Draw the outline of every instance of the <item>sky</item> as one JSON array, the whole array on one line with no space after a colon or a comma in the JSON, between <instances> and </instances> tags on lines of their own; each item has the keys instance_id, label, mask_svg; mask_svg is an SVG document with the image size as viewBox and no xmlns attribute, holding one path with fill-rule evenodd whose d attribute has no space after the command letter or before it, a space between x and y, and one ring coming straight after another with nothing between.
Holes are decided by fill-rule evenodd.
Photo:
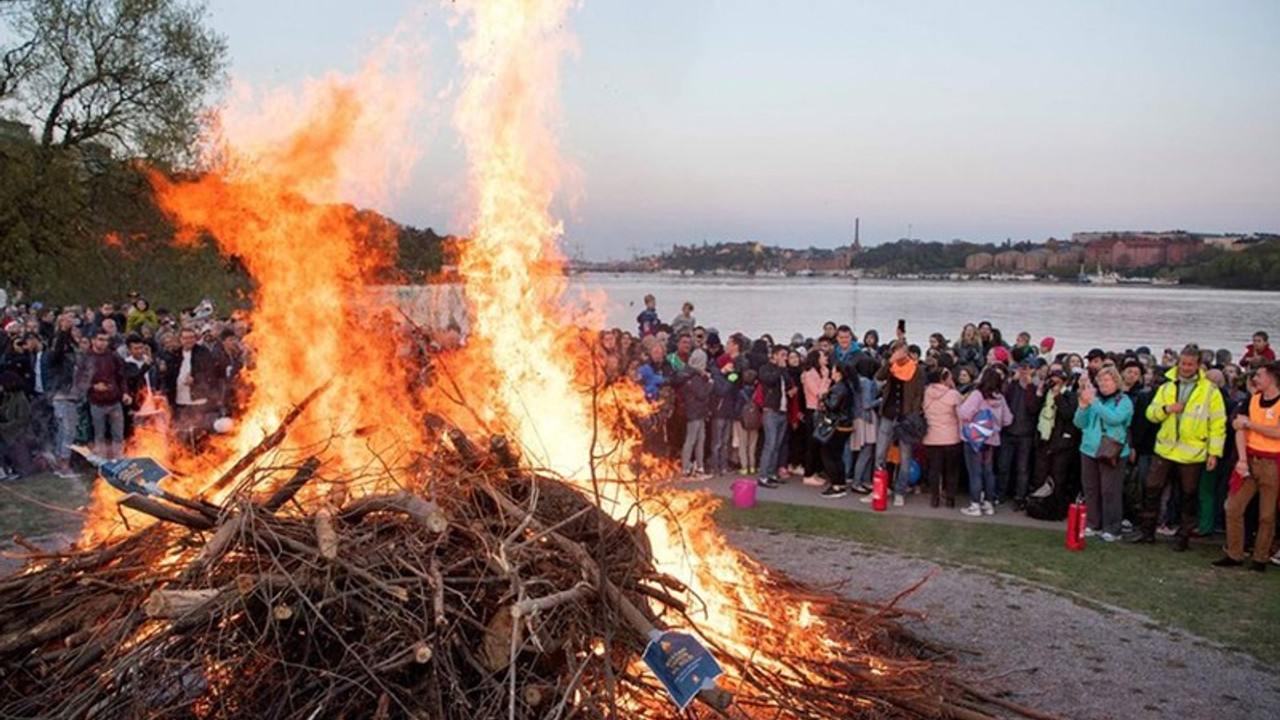
<instances>
[{"instance_id":1,"label":"sky","mask_svg":"<svg viewBox=\"0 0 1280 720\"><path fill-rule=\"evenodd\" d=\"M591 259L621 259L679 244L752 241L791 247L833 247L849 243L858 217L864 246L904 238L994 242L1064 238L1077 231L1182 229L1203 232L1280 232L1280 42L1280 4L1271 0L1127 0L914 2L701 0L584 1L569 16L579 51L563 60L558 138L571 173L554 211L565 223L565 251ZM448 3L312 1L303 6L272 0L218 0L210 4L210 22L229 40L231 76L252 86L293 86L331 71L352 72L376 45L407 20L429 44L429 90L420 128L425 151L405 189L382 210L400 222L458 234L466 233L465 168L459 140L448 122L462 77L455 48L467 30Z\"/></svg>"}]
</instances>

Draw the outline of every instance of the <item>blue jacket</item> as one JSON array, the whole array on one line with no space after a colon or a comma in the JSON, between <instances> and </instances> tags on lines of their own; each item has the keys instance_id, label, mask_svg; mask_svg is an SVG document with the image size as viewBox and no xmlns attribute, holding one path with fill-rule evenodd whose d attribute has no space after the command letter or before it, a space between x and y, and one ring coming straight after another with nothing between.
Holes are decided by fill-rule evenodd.
<instances>
[{"instance_id":1,"label":"blue jacket","mask_svg":"<svg viewBox=\"0 0 1280 720\"><path fill-rule=\"evenodd\" d=\"M659 395L660 386L666 383L666 379L661 372L657 370L649 363L645 363L640 366L638 370L639 379L644 389L644 393L646 400L653 402L657 400Z\"/></svg>"},{"instance_id":2,"label":"blue jacket","mask_svg":"<svg viewBox=\"0 0 1280 720\"><path fill-rule=\"evenodd\" d=\"M1083 431L1080 448L1081 453L1091 458L1096 457L1103 433L1124 445L1120 457L1128 457L1131 451L1127 433L1134 410L1133 403L1125 393L1118 392L1110 398L1104 398L1099 394L1089 406L1077 409L1074 418L1074 424Z\"/></svg>"},{"instance_id":3,"label":"blue jacket","mask_svg":"<svg viewBox=\"0 0 1280 720\"><path fill-rule=\"evenodd\" d=\"M718 419L735 420L740 416L742 397L737 384L728 380L724 373L713 366L710 370L711 374L712 388L711 410L713 418Z\"/></svg>"}]
</instances>

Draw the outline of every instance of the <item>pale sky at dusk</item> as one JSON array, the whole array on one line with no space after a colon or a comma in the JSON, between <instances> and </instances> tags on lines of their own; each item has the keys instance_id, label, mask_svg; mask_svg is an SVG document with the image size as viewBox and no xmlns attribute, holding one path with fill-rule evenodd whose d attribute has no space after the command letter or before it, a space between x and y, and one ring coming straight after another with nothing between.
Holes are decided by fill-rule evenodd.
<instances>
[{"instance_id":1,"label":"pale sky at dusk","mask_svg":"<svg viewBox=\"0 0 1280 720\"><path fill-rule=\"evenodd\" d=\"M1212 3L1177 0L1044 2L650 1L586 1L569 18L581 52L562 65L560 151L575 168L572 203L558 204L569 246L580 245L587 258L624 257L674 243L758 240L777 245L830 247L851 241L855 216L862 218L862 242L872 244L907 236L935 240L1038 240L1082 230L1280 231L1280 42L1280 3L1268 0ZM465 175L457 137L448 123L460 78L455 45L465 32L448 6L382 0L360 3L319 0L302 4L240 0L211 2L212 23L229 38L232 76L254 85L292 85L329 71L347 72L403 19L417 17L431 49L430 98L422 125L426 150L409 188L386 211L399 221L463 233Z\"/></svg>"}]
</instances>

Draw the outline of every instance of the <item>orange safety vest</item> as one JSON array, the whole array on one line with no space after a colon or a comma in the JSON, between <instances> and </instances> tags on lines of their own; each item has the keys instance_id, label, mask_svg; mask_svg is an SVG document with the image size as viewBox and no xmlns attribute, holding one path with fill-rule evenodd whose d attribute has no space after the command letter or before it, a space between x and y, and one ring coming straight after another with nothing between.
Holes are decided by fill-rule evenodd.
<instances>
[{"instance_id":1,"label":"orange safety vest","mask_svg":"<svg viewBox=\"0 0 1280 720\"><path fill-rule=\"evenodd\" d=\"M1250 425L1280 427L1280 402L1275 403L1269 408L1263 408L1261 403L1262 398L1260 393L1251 397L1249 409L1249 419ZM1258 432L1248 431L1246 438L1247 449L1251 452L1268 455L1280 455L1280 438L1267 437Z\"/></svg>"}]
</instances>

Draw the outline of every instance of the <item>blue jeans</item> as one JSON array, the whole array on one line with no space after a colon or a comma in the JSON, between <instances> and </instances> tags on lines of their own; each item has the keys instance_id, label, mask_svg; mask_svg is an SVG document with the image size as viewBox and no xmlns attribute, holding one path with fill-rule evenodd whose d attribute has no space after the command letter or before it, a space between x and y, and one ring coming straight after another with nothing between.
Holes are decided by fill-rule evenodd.
<instances>
[{"instance_id":1,"label":"blue jeans","mask_svg":"<svg viewBox=\"0 0 1280 720\"><path fill-rule=\"evenodd\" d=\"M877 454L877 446L865 445L858 451L856 460L854 466L852 477L854 485L870 486L872 482L871 475L871 465Z\"/></svg>"},{"instance_id":2,"label":"blue jeans","mask_svg":"<svg viewBox=\"0 0 1280 720\"><path fill-rule=\"evenodd\" d=\"M787 420L786 414L766 407L763 411L763 429L764 437L758 473L758 478L776 478L778 473L778 465L781 446L784 439Z\"/></svg>"},{"instance_id":3,"label":"blue jeans","mask_svg":"<svg viewBox=\"0 0 1280 720\"><path fill-rule=\"evenodd\" d=\"M734 420L727 418L713 418L711 422L711 471L717 473L725 473L728 468L728 454L730 446L730 431Z\"/></svg>"},{"instance_id":4,"label":"blue jeans","mask_svg":"<svg viewBox=\"0 0 1280 720\"><path fill-rule=\"evenodd\" d=\"M79 420L80 401L69 399L54 399L53 408L55 420L55 434L54 453L57 460L62 461L68 461L71 453L69 446L74 444Z\"/></svg>"},{"instance_id":5,"label":"blue jeans","mask_svg":"<svg viewBox=\"0 0 1280 720\"><path fill-rule=\"evenodd\" d=\"M124 419L123 408L120 403L102 406L90 404L90 412L94 435L94 452L101 456L114 459L123 456L123 439ZM111 439L110 452L108 453L106 441L106 434L108 422L110 430Z\"/></svg>"},{"instance_id":6,"label":"blue jeans","mask_svg":"<svg viewBox=\"0 0 1280 720\"><path fill-rule=\"evenodd\" d=\"M902 441L898 442L900 459L893 480L893 493L899 495L905 495L908 489L910 463L914 450L914 444ZM895 431L899 421L881 417L877 430L877 437L875 458L877 467L884 467L889 447L895 443Z\"/></svg>"},{"instance_id":7,"label":"blue jeans","mask_svg":"<svg viewBox=\"0 0 1280 720\"><path fill-rule=\"evenodd\" d=\"M964 446L965 463L969 474L969 486L971 502L976 504L982 502L985 496L986 502L994 502L996 495L996 483L994 469L994 462L995 448L986 445L980 450L976 451L966 442Z\"/></svg>"}]
</instances>

